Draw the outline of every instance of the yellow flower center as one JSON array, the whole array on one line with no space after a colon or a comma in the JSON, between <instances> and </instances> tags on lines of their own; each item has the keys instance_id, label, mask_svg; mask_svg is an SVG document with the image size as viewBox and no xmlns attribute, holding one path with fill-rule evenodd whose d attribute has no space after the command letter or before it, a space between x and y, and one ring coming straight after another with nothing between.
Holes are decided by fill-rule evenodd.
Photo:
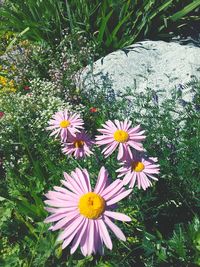
<instances>
[{"instance_id":1,"label":"yellow flower center","mask_svg":"<svg viewBox=\"0 0 200 267\"><path fill-rule=\"evenodd\" d=\"M74 147L77 148L83 148L84 144L84 141L80 140L78 140L74 142Z\"/></svg>"},{"instance_id":2,"label":"yellow flower center","mask_svg":"<svg viewBox=\"0 0 200 267\"><path fill-rule=\"evenodd\" d=\"M114 135L114 139L118 142L123 143L127 141L129 137L128 133L126 131L122 130L118 130L116 131L115 131Z\"/></svg>"},{"instance_id":3,"label":"yellow flower center","mask_svg":"<svg viewBox=\"0 0 200 267\"><path fill-rule=\"evenodd\" d=\"M141 162L133 162L132 165L132 171L139 172L143 171L145 167L143 163Z\"/></svg>"},{"instance_id":4,"label":"yellow flower center","mask_svg":"<svg viewBox=\"0 0 200 267\"><path fill-rule=\"evenodd\" d=\"M60 122L60 127L63 128L67 128L70 124L71 123L67 120L64 120Z\"/></svg>"},{"instance_id":5,"label":"yellow flower center","mask_svg":"<svg viewBox=\"0 0 200 267\"><path fill-rule=\"evenodd\" d=\"M87 218L92 219L96 219L101 216L105 209L105 200L99 195L95 193L92 192L88 192L90 193L87 193L82 196L81 197L78 205L80 213L81 214Z\"/></svg>"}]
</instances>

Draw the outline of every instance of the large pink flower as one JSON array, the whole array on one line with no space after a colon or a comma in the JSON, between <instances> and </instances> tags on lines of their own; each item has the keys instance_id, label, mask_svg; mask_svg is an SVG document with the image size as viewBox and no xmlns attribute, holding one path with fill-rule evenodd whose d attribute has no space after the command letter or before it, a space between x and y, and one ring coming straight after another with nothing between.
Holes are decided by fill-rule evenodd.
<instances>
[{"instance_id":1,"label":"large pink flower","mask_svg":"<svg viewBox=\"0 0 200 267\"><path fill-rule=\"evenodd\" d=\"M62 150L64 154L69 155L75 155L73 156L77 159L89 156L94 153L91 150L93 143L89 136L84 132L79 132L81 133L76 133L74 137L73 135L66 144L65 142L63 145L64 146Z\"/></svg>"},{"instance_id":2,"label":"large pink flower","mask_svg":"<svg viewBox=\"0 0 200 267\"><path fill-rule=\"evenodd\" d=\"M133 188L137 180L137 185L139 189L141 188L145 189L152 185L150 179L157 180L158 180L155 176L156 173L157 175L160 171L159 168L159 164L155 164L157 163L157 158L153 158L153 157L148 158L138 154L139 155L133 155L127 158L127 159L121 164L124 165L115 172L119 172L118 178L119 177L125 176L124 177L123 181L126 186L128 183L130 188Z\"/></svg>"},{"instance_id":3,"label":"large pink flower","mask_svg":"<svg viewBox=\"0 0 200 267\"><path fill-rule=\"evenodd\" d=\"M123 122L116 120L113 122L109 120L104 124L103 125L104 129L98 129L99 132L103 134L104 135L96 136L96 144L100 146L102 145L106 145L102 152L104 153L105 157L107 157L113 153L115 149L119 146L119 149L117 159L121 160L126 157L126 155L131 153L130 151L130 147L132 147L137 150L142 151L144 150L141 141L142 141L147 137L143 135L144 131L141 131L140 125L137 126L133 128L131 126L131 122L126 119Z\"/></svg>"},{"instance_id":4,"label":"large pink flower","mask_svg":"<svg viewBox=\"0 0 200 267\"><path fill-rule=\"evenodd\" d=\"M80 131L79 130L79 129L83 129L83 121L78 114L74 113L75 114L71 114L68 110L63 110L65 111L60 111L54 114L49 122L49 124L50 126L45 129L50 130L52 130L52 133L49 135L51 136L55 135L56 137L59 135L60 135L61 141L65 142L69 136L75 136L75 133Z\"/></svg>"},{"instance_id":5,"label":"large pink flower","mask_svg":"<svg viewBox=\"0 0 200 267\"><path fill-rule=\"evenodd\" d=\"M54 231L61 229L61 232L58 238L59 241L63 240L62 247L63 249L71 243L71 253L74 253L80 244L83 255L90 255L93 253L103 253L103 243L110 249L112 249L112 242L107 227L120 239L124 241L126 240L125 236L118 226L113 223L113 219L124 221L130 221L131 219L126 215L116 212L111 211L117 202L129 195L132 189L126 190L123 186L122 181L118 179L109 185L108 182L108 174L105 168L103 166L99 173L97 183L93 192L91 188L89 176L86 169L77 169L69 175L64 173L65 180L60 181L66 188L54 186L55 191L49 191L45 196L49 199L44 202L51 207L47 207L46 210L53 213L44 221L48 223L52 222L55 224L49 228Z\"/></svg>"}]
</instances>

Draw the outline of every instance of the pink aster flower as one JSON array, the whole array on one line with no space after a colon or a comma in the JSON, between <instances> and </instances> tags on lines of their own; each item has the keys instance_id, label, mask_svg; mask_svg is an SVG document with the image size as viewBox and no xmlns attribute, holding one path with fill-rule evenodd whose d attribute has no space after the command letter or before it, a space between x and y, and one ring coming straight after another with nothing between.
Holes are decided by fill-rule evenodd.
<instances>
[{"instance_id":1,"label":"pink aster flower","mask_svg":"<svg viewBox=\"0 0 200 267\"><path fill-rule=\"evenodd\" d=\"M116 120L113 122L109 120L104 124L103 125L104 129L98 129L99 132L103 134L104 135L96 136L96 144L100 146L102 145L106 145L102 152L107 157L113 153L115 149L119 146L119 149L117 159L121 160L131 153L130 148L131 147L132 147L137 150L142 151L144 150L141 141L142 141L147 137L143 135L144 131L141 131L140 125L137 126L133 128L131 126L131 122L126 119L123 122Z\"/></svg>"},{"instance_id":2,"label":"pink aster flower","mask_svg":"<svg viewBox=\"0 0 200 267\"><path fill-rule=\"evenodd\" d=\"M68 110L63 110L65 111L60 111L54 114L50 120L49 123L50 126L45 129L50 130L52 130L52 133L49 135L51 136L55 135L56 137L59 135L60 135L61 141L65 142L69 136L75 136L75 133L80 131L79 130L79 129L83 129L83 121L78 114L74 113L75 114L71 114Z\"/></svg>"},{"instance_id":3,"label":"pink aster flower","mask_svg":"<svg viewBox=\"0 0 200 267\"><path fill-rule=\"evenodd\" d=\"M74 155L75 158L78 159L88 156L89 156L94 153L91 150L93 143L89 136L84 132L79 132L81 133L77 133L69 139L69 142L65 143L64 142L64 146L62 150L64 154L69 155Z\"/></svg>"},{"instance_id":4,"label":"pink aster flower","mask_svg":"<svg viewBox=\"0 0 200 267\"><path fill-rule=\"evenodd\" d=\"M123 186L122 181L118 179L109 185L108 182L108 174L105 168L103 166L99 173L95 189L92 192L89 176L86 169L77 169L69 175L64 173L65 180L60 180L64 187L54 187L54 191L50 191L45 195L48 199L44 203L52 207L46 207L46 210L53 214L46 218L45 222L50 223L55 223L49 229L53 231L61 229L61 231L57 241L63 241L62 246L63 249L71 243L71 254L73 254L79 245L84 256L98 253L103 254L103 244L111 250L112 248L112 242L107 227L120 239L124 241L126 240L125 236L118 226L113 223L113 219L124 221L132 221L127 215L112 211L116 203L130 194L133 189L126 190Z\"/></svg>"},{"instance_id":5,"label":"pink aster flower","mask_svg":"<svg viewBox=\"0 0 200 267\"><path fill-rule=\"evenodd\" d=\"M133 188L137 180L137 185L139 189L141 188L145 190L150 186L152 185L150 179L157 180L158 180L155 176L156 173L157 175L160 171L159 168L159 164L155 164L157 163L157 158L149 157L151 158L142 157L142 155L133 155L129 157L128 156L125 162L124 160L123 166L115 172L119 172L118 178L124 176L123 182L126 186L128 183L130 188Z\"/></svg>"}]
</instances>

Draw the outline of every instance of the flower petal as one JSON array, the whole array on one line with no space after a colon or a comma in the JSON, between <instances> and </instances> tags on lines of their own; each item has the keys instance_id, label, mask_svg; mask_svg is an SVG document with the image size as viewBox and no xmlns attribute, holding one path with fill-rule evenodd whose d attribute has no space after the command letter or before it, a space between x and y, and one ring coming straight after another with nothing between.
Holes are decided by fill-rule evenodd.
<instances>
[{"instance_id":1,"label":"flower petal","mask_svg":"<svg viewBox=\"0 0 200 267\"><path fill-rule=\"evenodd\" d=\"M125 191L113 198L107 202L106 201L107 206L109 206L116 203L117 202L129 195L132 191L132 189L128 189L130 190Z\"/></svg>"},{"instance_id":2,"label":"flower petal","mask_svg":"<svg viewBox=\"0 0 200 267\"><path fill-rule=\"evenodd\" d=\"M107 247L108 248L111 250L112 250L112 242L110 236L106 227L105 224L102 219L100 219L97 221L98 225L100 234L103 240L103 241Z\"/></svg>"},{"instance_id":3,"label":"flower petal","mask_svg":"<svg viewBox=\"0 0 200 267\"><path fill-rule=\"evenodd\" d=\"M104 220L105 222L117 237L123 241L126 241L126 237L125 236L119 227L112 222L108 217L104 216Z\"/></svg>"},{"instance_id":4,"label":"flower petal","mask_svg":"<svg viewBox=\"0 0 200 267\"><path fill-rule=\"evenodd\" d=\"M95 193L100 194L104 189L106 185L108 178L108 173L106 169L104 168L106 167L101 167L98 177L95 189L94 190Z\"/></svg>"},{"instance_id":5,"label":"flower petal","mask_svg":"<svg viewBox=\"0 0 200 267\"><path fill-rule=\"evenodd\" d=\"M106 210L104 213L104 215L105 215L111 218L122 221L131 221L131 218L128 216L124 214L117 212L110 211Z\"/></svg>"}]
</instances>

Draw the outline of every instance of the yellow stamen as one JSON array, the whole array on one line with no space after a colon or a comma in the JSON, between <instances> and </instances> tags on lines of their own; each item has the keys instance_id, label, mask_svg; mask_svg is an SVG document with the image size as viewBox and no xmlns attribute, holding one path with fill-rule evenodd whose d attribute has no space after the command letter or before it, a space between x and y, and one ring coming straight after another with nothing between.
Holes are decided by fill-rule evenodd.
<instances>
[{"instance_id":1,"label":"yellow stamen","mask_svg":"<svg viewBox=\"0 0 200 267\"><path fill-rule=\"evenodd\" d=\"M81 197L78 205L80 213L81 214L87 218L92 219L96 219L101 216L105 209L105 200L99 195L95 193L92 192L88 192L90 193L87 193L82 196Z\"/></svg>"},{"instance_id":2,"label":"yellow stamen","mask_svg":"<svg viewBox=\"0 0 200 267\"><path fill-rule=\"evenodd\" d=\"M127 141L129 137L128 133L126 131L122 130L118 130L116 131L115 131L114 135L114 139L118 142L123 143Z\"/></svg>"},{"instance_id":3,"label":"yellow stamen","mask_svg":"<svg viewBox=\"0 0 200 267\"><path fill-rule=\"evenodd\" d=\"M133 162L132 165L132 171L139 172L143 171L145 167L143 163L141 162Z\"/></svg>"},{"instance_id":4,"label":"yellow stamen","mask_svg":"<svg viewBox=\"0 0 200 267\"><path fill-rule=\"evenodd\" d=\"M63 128L67 128L70 124L71 123L67 120L64 120L60 122L60 127Z\"/></svg>"},{"instance_id":5,"label":"yellow stamen","mask_svg":"<svg viewBox=\"0 0 200 267\"><path fill-rule=\"evenodd\" d=\"M75 149L76 148L83 148L84 144L84 141L80 140L78 140L74 142Z\"/></svg>"}]
</instances>

